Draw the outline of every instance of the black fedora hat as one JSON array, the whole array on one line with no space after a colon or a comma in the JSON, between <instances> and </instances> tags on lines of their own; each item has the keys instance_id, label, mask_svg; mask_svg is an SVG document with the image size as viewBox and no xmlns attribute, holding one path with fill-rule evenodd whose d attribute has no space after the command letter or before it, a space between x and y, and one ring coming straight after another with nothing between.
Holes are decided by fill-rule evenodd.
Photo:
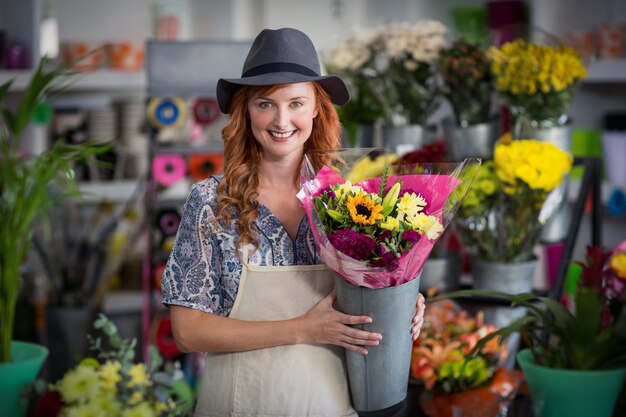
<instances>
[{"instance_id":1,"label":"black fedora hat","mask_svg":"<svg viewBox=\"0 0 626 417\"><path fill-rule=\"evenodd\" d=\"M292 28L283 28L278 30L265 29L259 33L252 45L243 66L241 78L218 79L217 88L217 98L220 110L224 113L228 113L230 102L237 88L241 86L257 86L294 83L314 81L318 82L329 95L334 104L343 105L349 101L350 95L348 88L341 78L336 75L321 75L319 59L315 47L307 35L300 31Z\"/></svg>"}]
</instances>

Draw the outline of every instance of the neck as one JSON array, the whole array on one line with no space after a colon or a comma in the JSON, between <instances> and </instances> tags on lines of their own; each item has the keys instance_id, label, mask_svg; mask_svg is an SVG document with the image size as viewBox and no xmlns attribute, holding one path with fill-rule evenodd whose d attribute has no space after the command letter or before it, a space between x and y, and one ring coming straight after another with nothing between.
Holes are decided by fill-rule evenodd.
<instances>
[{"instance_id":1,"label":"neck","mask_svg":"<svg viewBox=\"0 0 626 417\"><path fill-rule=\"evenodd\" d=\"M301 157L299 154L297 157L291 158L285 158L278 160L272 160L262 159L260 166L259 185L262 187L288 187L295 186L294 182L295 174L301 170Z\"/></svg>"}]
</instances>

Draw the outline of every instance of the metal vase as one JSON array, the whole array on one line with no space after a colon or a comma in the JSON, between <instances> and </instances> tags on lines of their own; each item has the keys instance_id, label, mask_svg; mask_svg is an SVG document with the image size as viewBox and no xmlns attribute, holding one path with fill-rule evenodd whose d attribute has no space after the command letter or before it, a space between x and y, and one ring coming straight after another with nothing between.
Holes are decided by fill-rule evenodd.
<instances>
[{"instance_id":1,"label":"metal vase","mask_svg":"<svg viewBox=\"0 0 626 417\"><path fill-rule=\"evenodd\" d=\"M532 292L535 272L538 262L537 258L527 262L509 263L503 263L489 262L476 259L471 259L471 270L474 284L474 288L493 290L512 294L527 293ZM491 306L480 306L484 314L485 322L492 324L497 327L503 327L524 316L527 312L526 308L520 307L515 308ZM516 333L508 337L507 348L509 355L503 367L511 370L515 365L515 355L520 345L520 335Z\"/></svg>"},{"instance_id":2,"label":"metal vase","mask_svg":"<svg viewBox=\"0 0 626 417\"><path fill-rule=\"evenodd\" d=\"M501 121L499 117L495 117L491 121L472 125L465 127L459 126L452 118L446 118L442 123L446 145L447 145L447 152L452 162L462 161L466 158L470 158L493 159L495 143L501 134Z\"/></svg>"},{"instance_id":3,"label":"metal vase","mask_svg":"<svg viewBox=\"0 0 626 417\"><path fill-rule=\"evenodd\" d=\"M342 146L346 148L354 147L356 148L369 148L374 147L375 128L375 124L358 124L356 130L356 136L354 146L350 142L347 131L344 130L342 140Z\"/></svg>"},{"instance_id":4,"label":"metal vase","mask_svg":"<svg viewBox=\"0 0 626 417\"><path fill-rule=\"evenodd\" d=\"M542 230L540 240L544 243L553 243L562 241L566 239L570 221L570 209L568 203L569 179L569 175L567 175L560 186L552 192L563 192L565 197L561 201L554 213L547 221ZM571 154L572 152L572 124L568 121L566 124L547 128L534 127L528 124L521 125L516 128L516 137L520 139L536 139L543 142L548 142Z\"/></svg>"},{"instance_id":5,"label":"metal vase","mask_svg":"<svg viewBox=\"0 0 626 417\"><path fill-rule=\"evenodd\" d=\"M425 126L417 124L407 124L409 125L389 126L383 126L382 131L382 146L389 151L400 155L418 149L424 145L436 141L436 125L429 125Z\"/></svg>"},{"instance_id":6,"label":"metal vase","mask_svg":"<svg viewBox=\"0 0 626 417\"><path fill-rule=\"evenodd\" d=\"M337 295L337 308L344 313L354 315L367 315L373 318L372 323L354 326L364 330L382 333L383 337L378 346L367 347L369 354L365 355L349 350L345 350L346 354L348 377L353 406L360 416L392 416L403 408L407 394L412 346L412 319L416 312L416 302L419 292L420 276L402 285L376 289L355 286L337 276L335 280Z\"/></svg>"},{"instance_id":7,"label":"metal vase","mask_svg":"<svg viewBox=\"0 0 626 417\"><path fill-rule=\"evenodd\" d=\"M448 252L445 256L437 258L428 258L424 264L421 274L420 290L424 293L429 290L435 288L440 294L458 289L460 285L460 280L462 261L460 254L457 252Z\"/></svg>"}]
</instances>

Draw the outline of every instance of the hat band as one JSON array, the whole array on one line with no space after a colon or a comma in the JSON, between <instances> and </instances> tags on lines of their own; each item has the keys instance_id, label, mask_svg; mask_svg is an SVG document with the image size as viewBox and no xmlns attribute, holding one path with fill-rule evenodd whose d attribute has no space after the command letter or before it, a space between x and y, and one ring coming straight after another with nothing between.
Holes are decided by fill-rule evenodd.
<instances>
[{"instance_id":1,"label":"hat band","mask_svg":"<svg viewBox=\"0 0 626 417\"><path fill-rule=\"evenodd\" d=\"M318 74L307 67L298 64L290 63L269 63L254 67L247 71L241 76L244 78L260 75L271 73L284 72L288 72L297 73L302 75L313 76L320 76Z\"/></svg>"}]
</instances>

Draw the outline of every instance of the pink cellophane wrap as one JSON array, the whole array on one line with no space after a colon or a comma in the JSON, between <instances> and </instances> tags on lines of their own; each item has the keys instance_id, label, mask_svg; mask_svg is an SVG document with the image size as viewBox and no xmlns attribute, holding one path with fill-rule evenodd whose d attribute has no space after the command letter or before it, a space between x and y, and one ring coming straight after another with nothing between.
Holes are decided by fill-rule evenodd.
<instances>
[{"instance_id":1,"label":"pink cellophane wrap","mask_svg":"<svg viewBox=\"0 0 626 417\"><path fill-rule=\"evenodd\" d=\"M340 175L325 165L316 175L314 179L305 182L298 196L303 204L316 241L320 250L320 257L329 269L353 285L371 288L381 288L403 284L418 276L436 241L428 239L425 235L398 259L398 263L392 263L393 267L376 267L368 266L365 262L354 259L342 253L332 246L320 221L313 203L313 198L329 187L338 184L343 184L346 180ZM428 203L424 210L426 214L436 216L445 228L447 225L444 221L445 204L448 198L461 181L452 175L440 174L421 174L413 175L389 176L387 183L389 189L400 177L402 181L402 189L410 189L422 195ZM377 177L354 184L360 186L366 191L372 193L378 193L381 178Z\"/></svg>"}]
</instances>

